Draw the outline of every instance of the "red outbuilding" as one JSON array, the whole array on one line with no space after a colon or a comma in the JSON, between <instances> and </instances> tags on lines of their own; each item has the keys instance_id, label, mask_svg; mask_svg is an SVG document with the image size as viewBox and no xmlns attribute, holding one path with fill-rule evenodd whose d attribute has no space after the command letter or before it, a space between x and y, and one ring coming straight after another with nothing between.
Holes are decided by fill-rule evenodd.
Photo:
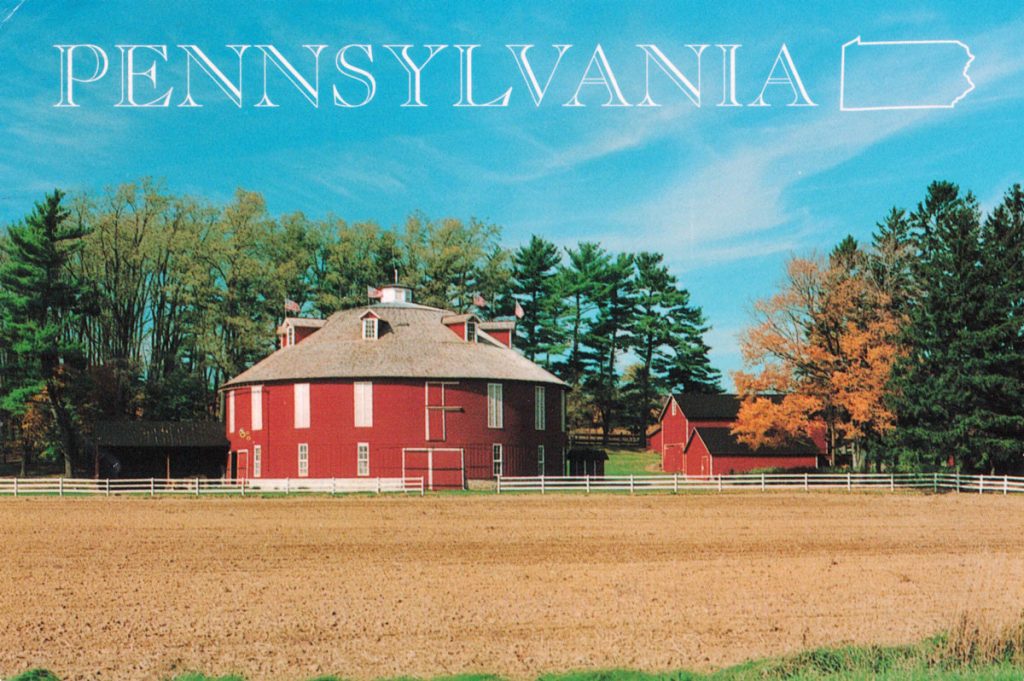
<instances>
[{"instance_id":1,"label":"red outbuilding","mask_svg":"<svg viewBox=\"0 0 1024 681\"><path fill-rule=\"evenodd\" d=\"M648 442L648 448L661 454L664 472L698 475L724 474L768 467L791 468L816 467L818 455L824 455L824 441L795 441L780 449L751 449L735 440L730 432L737 418L741 402L740 396L733 394L698 394L678 393L667 397ZM695 437L699 429L703 437ZM713 463L717 456L719 464Z\"/></svg>"},{"instance_id":2,"label":"red outbuilding","mask_svg":"<svg viewBox=\"0 0 1024 681\"><path fill-rule=\"evenodd\" d=\"M811 440L797 440L775 447L761 447L754 449L736 439L729 427L718 427L696 426L683 453L684 474L695 476L723 475L745 473L755 469L772 468L817 468L819 448Z\"/></svg>"},{"instance_id":3,"label":"red outbuilding","mask_svg":"<svg viewBox=\"0 0 1024 681\"><path fill-rule=\"evenodd\" d=\"M492 479L499 475L563 475L564 469L566 384L510 347L515 323L482 321L477 316L414 304L410 288L394 285L381 288L381 302L336 313L326 320L289 318L278 328L281 348L224 385L229 477L240 479L271 478L383 478L422 477L430 488L464 487L470 479Z\"/></svg>"}]
</instances>

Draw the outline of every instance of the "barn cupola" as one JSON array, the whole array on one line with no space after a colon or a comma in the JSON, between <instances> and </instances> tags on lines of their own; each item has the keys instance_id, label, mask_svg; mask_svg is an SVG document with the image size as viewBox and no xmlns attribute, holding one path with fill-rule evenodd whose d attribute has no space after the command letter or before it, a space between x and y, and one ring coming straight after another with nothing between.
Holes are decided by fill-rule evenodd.
<instances>
[{"instance_id":1,"label":"barn cupola","mask_svg":"<svg viewBox=\"0 0 1024 681\"><path fill-rule=\"evenodd\" d=\"M411 288L397 284L389 284L380 288L380 302L384 304L400 304L413 302L413 293Z\"/></svg>"}]
</instances>

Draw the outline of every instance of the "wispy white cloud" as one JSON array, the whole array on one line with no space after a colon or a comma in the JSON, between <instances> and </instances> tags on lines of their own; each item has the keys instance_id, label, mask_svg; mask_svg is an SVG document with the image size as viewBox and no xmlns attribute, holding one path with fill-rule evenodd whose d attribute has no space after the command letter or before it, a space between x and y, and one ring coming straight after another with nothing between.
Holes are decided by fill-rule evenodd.
<instances>
[{"instance_id":1,"label":"wispy white cloud","mask_svg":"<svg viewBox=\"0 0 1024 681\"><path fill-rule=\"evenodd\" d=\"M539 159L517 172L494 174L494 179L505 184L516 184L538 180L565 172L578 169L585 165L620 153L645 147L658 139L678 132L685 118L671 108L664 108L643 112L624 127L620 118L603 126L592 126L582 139L566 146L554 146L542 143L534 137L533 146L545 150Z\"/></svg>"},{"instance_id":2,"label":"wispy white cloud","mask_svg":"<svg viewBox=\"0 0 1024 681\"><path fill-rule=\"evenodd\" d=\"M715 253L721 258L756 256L768 251L784 251L793 248L793 235L778 228L793 224L806 234L820 217L791 202L790 193L795 185L835 167L896 136L955 114L948 112L901 111L897 112L845 113L823 106L812 120L795 114L792 122L774 129L759 129L757 136L723 150L702 161L698 169L686 168L675 175L647 203L629 207L619 216L619 222L640 225L641 234L631 233L651 248L668 252L682 248L704 254ZM966 41L978 46L979 56L971 72L980 92L995 90L1008 79L1024 72L1024 55L1017 47L1024 20ZM778 237L765 243L759 240L748 244L728 245L729 240L774 232ZM960 104L976 114L991 102L983 99Z\"/></svg>"},{"instance_id":3,"label":"wispy white cloud","mask_svg":"<svg viewBox=\"0 0 1024 681\"><path fill-rule=\"evenodd\" d=\"M26 0L20 0L10 8L0 9L0 28L3 28L15 15L21 7L25 4Z\"/></svg>"}]
</instances>

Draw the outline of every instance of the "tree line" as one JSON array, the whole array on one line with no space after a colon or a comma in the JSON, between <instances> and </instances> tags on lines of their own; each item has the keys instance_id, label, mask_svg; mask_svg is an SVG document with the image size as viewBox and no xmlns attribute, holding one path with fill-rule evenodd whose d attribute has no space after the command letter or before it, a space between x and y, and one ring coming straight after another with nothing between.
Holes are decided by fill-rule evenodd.
<instances>
[{"instance_id":1,"label":"tree line","mask_svg":"<svg viewBox=\"0 0 1024 681\"><path fill-rule=\"evenodd\" d=\"M827 257L791 258L780 291L755 305L753 322L740 339L746 369L734 373L734 382L744 398L735 432L739 438L755 446L825 430L832 457L845 456L858 469L932 470L952 464L966 471L1011 472L1024 470L1024 191L1015 184L986 216L973 195L948 182L934 182L914 211L894 209L875 228L870 245L845 237Z\"/></svg>"},{"instance_id":2,"label":"tree line","mask_svg":"<svg viewBox=\"0 0 1024 681\"><path fill-rule=\"evenodd\" d=\"M569 416L573 426L644 431L658 397L668 390L719 390L719 376L710 363L703 335L709 329L702 311L656 253L612 254L593 241L562 249L538 236L514 250L503 246L500 226L478 220L432 219L416 211L400 227L384 228L372 221L350 223L334 215L314 220L300 212L271 216L260 193L240 190L223 205L168 191L162 183L147 179L99 192L48 194L22 222L10 226L0 241L0 445L19 448L25 466L35 456L63 461L68 475L81 462L92 422L114 419L176 420L217 418L219 385L273 351L286 300L300 302L303 316L326 317L339 309L368 303L367 290L395 279L415 290L416 302L490 318L517 318L516 347L572 385Z\"/></svg>"}]
</instances>

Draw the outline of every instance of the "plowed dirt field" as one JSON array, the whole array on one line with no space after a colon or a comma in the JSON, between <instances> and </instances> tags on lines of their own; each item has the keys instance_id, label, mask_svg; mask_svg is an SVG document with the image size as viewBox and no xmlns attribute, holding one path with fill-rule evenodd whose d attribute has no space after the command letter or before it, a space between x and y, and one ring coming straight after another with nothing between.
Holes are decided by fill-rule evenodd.
<instances>
[{"instance_id":1,"label":"plowed dirt field","mask_svg":"<svg viewBox=\"0 0 1024 681\"><path fill-rule=\"evenodd\" d=\"M243 674L252 679L305 679L330 672L353 678L486 671L524 679L542 672L585 668L706 669L825 644L913 642L946 628L963 608L1005 618L1024 610L1024 497L849 493L655 496L472 496L320 499L6 499L0 503L0 678L40 665L68 679L155 679L187 670Z\"/></svg>"}]
</instances>

